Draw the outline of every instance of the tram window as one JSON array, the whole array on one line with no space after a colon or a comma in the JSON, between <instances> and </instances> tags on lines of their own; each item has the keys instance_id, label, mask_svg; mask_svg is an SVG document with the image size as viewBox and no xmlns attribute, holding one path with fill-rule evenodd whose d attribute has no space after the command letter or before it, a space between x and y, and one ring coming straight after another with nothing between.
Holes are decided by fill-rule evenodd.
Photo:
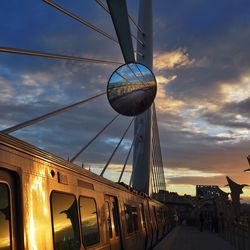
<instances>
[{"instance_id":1,"label":"tram window","mask_svg":"<svg viewBox=\"0 0 250 250\"><path fill-rule=\"evenodd\" d=\"M139 230L138 223L138 215L137 208L136 207L132 207L131 209L132 213L133 224L134 226L134 230L137 231Z\"/></svg>"},{"instance_id":2,"label":"tram window","mask_svg":"<svg viewBox=\"0 0 250 250\"><path fill-rule=\"evenodd\" d=\"M111 239L112 237L112 226L111 222L110 209L109 203L107 201L105 202L106 206L106 216L108 224L109 236Z\"/></svg>"},{"instance_id":3,"label":"tram window","mask_svg":"<svg viewBox=\"0 0 250 250\"><path fill-rule=\"evenodd\" d=\"M119 236L119 223L118 218L119 220L118 213L118 209L117 204L114 200L113 204L112 211L114 222L115 235L118 236Z\"/></svg>"},{"instance_id":4,"label":"tram window","mask_svg":"<svg viewBox=\"0 0 250 250\"><path fill-rule=\"evenodd\" d=\"M126 220L127 230L128 233L132 233L133 231L132 219L132 215L131 206L126 204L125 205L125 216Z\"/></svg>"},{"instance_id":5,"label":"tram window","mask_svg":"<svg viewBox=\"0 0 250 250\"><path fill-rule=\"evenodd\" d=\"M11 233L10 228L11 230L10 224L11 226L10 219L10 198L9 189L7 185L2 183L0 183L0 223L1 227L0 232L0 249L8 250L12 249L11 244Z\"/></svg>"},{"instance_id":6,"label":"tram window","mask_svg":"<svg viewBox=\"0 0 250 250\"><path fill-rule=\"evenodd\" d=\"M87 247L95 244L99 242L100 241L99 230L97 212L96 204L94 199L85 197L80 197L79 202L80 200L80 207L81 223L83 235L83 242L85 247Z\"/></svg>"},{"instance_id":7,"label":"tram window","mask_svg":"<svg viewBox=\"0 0 250 250\"><path fill-rule=\"evenodd\" d=\"M52 218L53 222L54 248L60 250L72 250L70 249L76 250L80 249L80 239L78 219L77 210L77 201L74 195L56 192L53 191L51 195Z\"/></svg>"}]
</instances>

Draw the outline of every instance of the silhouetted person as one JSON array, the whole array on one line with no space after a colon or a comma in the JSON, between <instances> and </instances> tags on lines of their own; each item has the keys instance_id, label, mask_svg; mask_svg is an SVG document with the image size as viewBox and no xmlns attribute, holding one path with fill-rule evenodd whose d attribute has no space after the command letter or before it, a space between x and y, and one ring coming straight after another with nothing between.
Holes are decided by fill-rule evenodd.
<instances>
[{"instance_id":1,"label":"silhouetted person","mask_svg":"<svg viewBox=\"0 0 250 250\"><path fill-rule=\"evenodd\" d=\"M203 230L204 218L204 216L202 210L200 213L200 232L204 231Z\"/></svg>"}]
</instances>

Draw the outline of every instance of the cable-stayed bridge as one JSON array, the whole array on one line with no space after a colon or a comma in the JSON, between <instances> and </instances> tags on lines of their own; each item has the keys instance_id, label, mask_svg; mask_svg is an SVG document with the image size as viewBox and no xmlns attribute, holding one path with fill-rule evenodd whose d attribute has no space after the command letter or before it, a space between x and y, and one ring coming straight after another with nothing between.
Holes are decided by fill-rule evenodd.
<instances>
[{"instance_id":1,"label":"cable-stayed bridge","mask_svg":"<svg viewBox=\"0 0 250 250\"><path fill-rule=\"evenodd\" d=\"M73 145L67 156L63 159L47 151L46 142L42 149L18 139L17 132L60 117L82 107L87 108L97 102L102 102L108 90L105 86L102 90L81 100L72 101L54 109L39 115L5 127L0 134L0 223L3 229L0 233L0 249L148 249L152 249L167 233L166 245L163 240L157 249L198 249L207 241L207 248L229 249L230 246L218 238L213 245L214 235L204 234L201 242L196 241L198 231L177 227L169 233L172 228L178 224L178 214L172 205L181 203L178 195L173 196L176 202L166 202L166 188L155 102L143 113L126 117L118 113L103 114L99 121L100 125L82 145ZM51 0L41 0L46 6L56 13L91 30L104 39L118 45L124 61L112 60L104 58L95 58L74 54L32 49L28 46L12 47L8 44L0 45L1 55L8 55L9 60L14 60L18 57L28 57L34 60L54 60L72 62L90 65L102 65L118 67L125 63L130 76L116 71L123 83L112 88L112 94L123 93L133 92L152 85L138 65L144 65L153 71L153 27L152 0L140 0L138 23L129 12L125 0L95 0L97 4L112 22L116 36L110 34L61 4ZM228 194L223 194L217 187L203 186L201 190L214 190L208 194L221 193L207 201L190 202L191 212L203 210L210 219L216 214L215 206L210 204L217 204L217 208L230 214L224 220L221 215L218 227L223 237L230 240L241 249L245 249L249 246L244 226L233 221L234 212L227 199ZM105 147L94 148L96 143L111 127L119 131L114 138L108 133L107 140L112 142L113 148L99 163L87 161L89 148L93 147L97 159ZM54 139L59 145L66 134L62 133L58 137L55 130ZM88 120L88 113L79 114L83 121ZM87 134L89 130L77 131L81 142L81 134ZM39 141L40 129L32 135ZM131 76L139 82L135 87L132 83ZM99 118L101 108L95 112ZM91 87L85 83L86 92ZM131 99L127 106L135 102ZM117 156L121 158L118 165ZM189 242L188 246L182 242ZM131 27L137 31L132 31ZM108 78L104 80L108 83ZM134 96L139 96L137 92ZM159 200L167 203L163 204Z\"/></svg>"},{"instance_id":2,"label":"cable-stayed bridge","mask_svg":"<svg viewBox=\"0 0 250 250\"><path fill-rule=\"evenodd\" d=\"M153 193L158 193L160 189L165 191L165 183L162 156L161 153L156 111L155 106L153 106L143 114L136 117L129 122L114 150L104 165L100 175L104 176L106 170L112 162L113 157L125 138L130 127L134 126L134 135L130 145L117 181L121 181L124 173L126 170L128 160L131 153L133 159L132 170L130 178L127 184L137 190L143 191L150 195ZM153 56L152 33L152 7L150 2L141 3L138 24L128 12L125 1L107 1L108 5L101 1L95 1L112 19L117 37L110 35L98 27L75 14L55 2L48 0L43 1L50 6L61 13L66 18L70 18L79 23L93 30L111 41L119 44L125 63L137 62L142 63L152 69ZM0 52L5 53L12 53L25 56L42 57L61 60L69 60L96 64L110 64L120 66L122 62L109 61L104 59L94 59L50 52L31 50L28 48L19 48L1 47ZM10 134L26 127L34 125L40 122L54 117L83 105L88 105L107 93L103 92L96 95L63 107L43 115L31 119L5 129L1 132ZM115 123L119 115L116 115L100 129L92 139L88 142L74 155L69 157L69 162L76 162L88 147L97 140L108 127ZM137 34L133 34L130 29L130 24L135 26L137 30ZM133 48L132 38L137 42L137 48Z\"/></svg>"}]
</instances>

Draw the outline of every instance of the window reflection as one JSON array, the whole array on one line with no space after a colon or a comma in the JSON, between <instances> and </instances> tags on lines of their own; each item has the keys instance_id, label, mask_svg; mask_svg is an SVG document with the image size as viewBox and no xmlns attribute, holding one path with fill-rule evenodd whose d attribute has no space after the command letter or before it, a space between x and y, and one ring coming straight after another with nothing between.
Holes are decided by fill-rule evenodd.
<instances>
[{"instance_id":1,"label":"window reflection","mask_svg":"<svg viewBox=\"0 0 250 250\"><path fill-rule=\"evenodd\" d=\"M11 244L10 219L10 201L9 190L6 184L0 183L0 226L1 224L0 233L0 250L7 250L11 249Z\"/></svg>"},{"instance_id":2,"label":"window reflection","mask_svg":"<svg viewBox=\"0 0 250 250\"><path fill-rule=\"evenodd\" d=\"M132 215L131 206L126 204L125 205L125 216L126 220L127 230L128 233L132 233L133 231L132 219Z\"/></svg>"},{"instance_id":3,"label":"window reflection","mask_svg":"<svg viewBox=\"0 0 250 250\"><path fill-rule=\"evenodd\" d=\"M112 238L112 226L111 222L110 209L109 203L107 201L105 202L106 204L106 215L108 227L109 233L109 237Z\"/></svg>"},{"instance_id":4,"label":"window reflection","mask_svg":"<svg viewBox=\"0 0 250 250\"><path fill-rule=\"evenodd\" d=\"M87 247L95 244L99 242L100 241L99 230L97 214L96 204L94 199L85 197L80 197L80 209L82 226L83 240L83 245Z\"/></svg>"},{"instance_id":5,"label":"window reflection","mask_svg":"<svg viewBox=\"0 0 250 250\"><path fill-rule=\"evenodd\" d=\"M139 229L138 224L138 215L137 208L135 207L133 207L131 208L133 221L134 229L136 231L140 230Z\"/></svg>"},{"instance_id":6,"label":"window reflection","mask_svg":"<svg viewBox=\"0 0 250 250\"><path fill-rule=\"evenodd\" d=\"M81 219L83 238L83 242L86 247L93 245L99 242L99 240L100 242L98 221L96 204L94 199L85 197L80 197L79 202L80 200L80 209Z\"/></svg>"},{"instance_id":7,"label":"window reflection","mask_svg":"<svg viewBox=\"0 0 250 250\"><path fill-rule=\"evenodd\" d=\"M119 224L118 209L117 204L114 200L114 202L111 203L113 203L112 212L114 220L115 235L118 236L119 236Z\"/></svg>"},{"instance_id":8,"label":"window reflection","mask_svg":"<svg viewBox=\"0 0 250 250\"><path fill-rule=\"evenodd\" d=\"M138 221L138 212L136 207L133 207L127 204L125 204L125 215L126 219L127 231L129 233L133 233L131 232L137 231L139 230Z\"/></svg>"},{"instance_id":9,"label":"window reflection","mask_svg":"<svg viewBox=\"0 0 250 250\"><path fill-rule=\"evenodd\" d=\"M52 213L53 225L54 241L55 249L62 250L71 250L71 249L75 250L80 249L80 243L79 228L77 212L77 201L73 195L55 192L53 192L51 196Z\"/></svg>"}]
</instances>

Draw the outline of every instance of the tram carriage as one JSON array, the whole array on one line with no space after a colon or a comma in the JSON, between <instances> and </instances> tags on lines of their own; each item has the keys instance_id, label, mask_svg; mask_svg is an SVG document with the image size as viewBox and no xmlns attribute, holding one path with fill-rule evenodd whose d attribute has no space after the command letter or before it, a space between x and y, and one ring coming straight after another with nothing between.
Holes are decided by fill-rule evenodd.
<instances>
[{"instance_id":1,"label":"tram carriage","mask_svg":"<svg viewBox=\"0 0 250 250\"><path fill-rule=\"evenodd\" d=\"M0 250L15 249L63 250L86 249L150 249L169 231L169 209L158 201L153 200L144 194L134 191L126 185L112 182L58 157L33 146L7 134L0 133Z\"/></svg>"}]
</instances>

